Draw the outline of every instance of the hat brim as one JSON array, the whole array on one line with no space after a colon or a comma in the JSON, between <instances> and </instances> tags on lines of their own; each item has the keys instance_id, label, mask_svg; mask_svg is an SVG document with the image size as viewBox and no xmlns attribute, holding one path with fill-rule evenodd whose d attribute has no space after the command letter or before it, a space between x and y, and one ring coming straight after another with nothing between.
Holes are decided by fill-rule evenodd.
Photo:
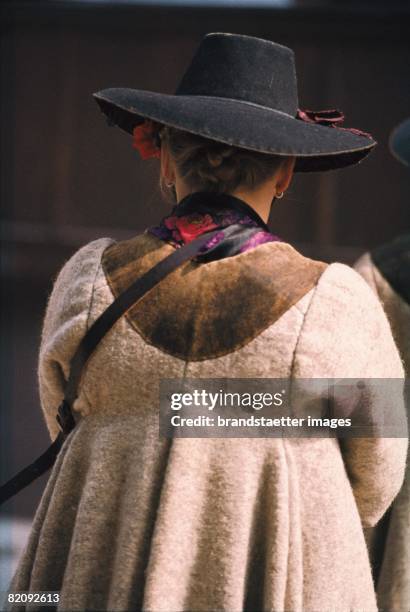
<instances>
[{"instance_id":1,"label":"hat brim","mask_svg":"<svg viewBox=\"0 0 410 612\"><path fill-rule=\"evenodd\" d=\"M305 122L279 111L244 101L207 96L172 95L126 88L110 88L98 92L93 95L109 122L132 134L134 128L146 118L220 142L254 151L282 156L297 156L295 171L321 171L341 168L358 163L368 154L377 143L372 139L340 128Z\"/></svg>"}]
</instances>

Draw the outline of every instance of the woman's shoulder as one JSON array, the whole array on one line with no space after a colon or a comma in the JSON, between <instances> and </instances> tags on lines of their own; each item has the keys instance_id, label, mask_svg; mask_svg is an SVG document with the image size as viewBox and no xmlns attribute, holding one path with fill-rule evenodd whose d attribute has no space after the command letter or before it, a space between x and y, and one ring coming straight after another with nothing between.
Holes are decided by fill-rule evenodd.
<instances>
[{"instance_id":1,"label":"woman's shoulder","mask_svg":"<svg viewBox=\"0 0 410 612\"><path fill-rule=\"evenodd\" d=\"M108 247L115 243L115 239L108 237L104 237L93 240L77 249L65 262L55 276L54 289L56 285L60 288L72 288L74 284L77 288L82 285L86 285L94 281L95 274L100 265L103 254Z\"/></svg>"},{"instance_id":2,"label":"woman's shoulder","mask_svg":"<svg viewBox=\"0 0 410 612\"><path fill-rule=\"evenodd\" d=\"M113 238L103 237L89 242L78 249L69 257L56 274L53 280L52 289L48 299L45 321L45 330L56 327L62 324L69 318L77 316L82 312L86 313L89 308L95 282L101 263L101 259L106 248L115 242Z\"/></svg>"},{"instance_id":3,"label":"woman's shoulder","mask_svg":"<svg viewBox=\"0 0 410 612\"><path fill-rule=\"evenodd\" d=\"M333 296L338 298L341 302L346 301L351 304L353 302L366 303L370 302L371 304L375 304L374 296L368 285L359 273L349 265L339 262L333 262L328 264L322 276L319 281L317 289L317 294L322 295L333 294Z\"/></svg>"},{"instance_id":4,"label":"woman's shoulder","mask_svg":"<svg viewBox=\"0 0 410 612\"><path fill-rule=\"evenodd\" d=\"M298 282L308 270L315 270L315 282L311 289L308 309L319 310L322 317L337 316L340 311L345 313L354 310L373 309L382 310L369 286L358 272L349 265L337 261L328 263L321 260L308 257L304 255L290 244L285 242L271 243L271 254L280 261L281 269L289 271L297 271L297 275L293 275L293 280Z\"/></svg>"},{"instance_id":5,"label":"woman's shoulder","mask_svg":"<svg viewBox=\"0 0 410 612\"><path fill-rule=\"evenodd\" d=\"M342 326L347 333L354 333L359 325L363 332L368 331L378 335L380 327L389 329L388 322L382 306L372 290L362 276L354 269L345 263L333 262L326 267L318 281L309 308L311 320L319 320L328 326Z\"/></svg>"},{"instance_id":6,"label":"woman's shoulder","mask_svg":"<svg viewBox=\"0 0 410 612\"><path fill-rule=\"evenodd\" d=\"M331 310L335 310L338 305L346 304L352 306L355 302L361 305L372 304L377 302L367 284L356 270L344 263L338 262L327 262L306 256L289 243L285 242L274 242L266 245L270 251L270 256L275 258L278 266L284 270L299 273L292 279L297 281L304 275L307 270L315 270L316 281L311 291L312 298L326 302Z\"/></svg>"},{"instance_id":7,"label":"woman's shoulder","mask_svg":"<svg viewBox=\"0 0 410 612\"><path fill-rule=\"evenodd\" d=\"M89 275L92 268L94 268L100 264L103 253L108 247L116 243L115 239L108 237L104 237L90 241L76 250L65 262L58 273L57 277L81 277Z\"/></svg>"},{"instance_id":8,"label":"woman's shoulder","mask_svg":"<svg viewBox=\"0 0 410 612\"><path fill-rule=\"evenodd\" d=\"M358 376L401 377L403 373L402 364L395 345L388 320L381 304L365 280L352 267L335 261L327 266L316 285L305 316L298 343L298 356L299 368L306 376L315 375L319 371L328 376L354 377Z\"/></svg>"}]
</instances>

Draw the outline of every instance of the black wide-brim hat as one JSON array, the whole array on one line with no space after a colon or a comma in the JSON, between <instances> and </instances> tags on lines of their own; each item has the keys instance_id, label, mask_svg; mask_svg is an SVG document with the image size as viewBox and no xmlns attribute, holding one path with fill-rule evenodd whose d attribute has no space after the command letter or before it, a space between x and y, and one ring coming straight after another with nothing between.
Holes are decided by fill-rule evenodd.
<instances>
[{"instance_id":1,"label":"black wide-brim hat","mask_svg":"<svg viewBox=\"0 0 410 612\"><path fill-rule=\"evenodd\" d=\"M377 143L368 135L359 131L338 127L343 117L338 111L318 112L299 110L294 54L291 49L269 41L249 36L223 33L212 33L204 37L174 95L127 88L110 88L98 92L93 95L109 122L132 134L135 127L147 119L230 145L254 151L282 156L296 156L295 171L319 171L339 168L359 163Z\"/></svg>"}]
</instances>

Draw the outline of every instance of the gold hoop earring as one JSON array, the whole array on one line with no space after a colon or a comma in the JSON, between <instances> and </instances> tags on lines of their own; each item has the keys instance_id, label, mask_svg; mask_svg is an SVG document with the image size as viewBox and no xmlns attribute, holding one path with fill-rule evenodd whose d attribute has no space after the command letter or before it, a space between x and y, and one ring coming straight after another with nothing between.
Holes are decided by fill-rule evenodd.
<instances>
[{"instance_id":1,"label":"gold hoop earring","mask_svg":"<svg viewBox=\"0 0 410 612\"><path fill-rule=\"evenodd\" d=\"M278 194L277 192L275 197L278 199L279 199L283 198L284 194L284 192L279 192Z\"/></svg>"}]
</instances>

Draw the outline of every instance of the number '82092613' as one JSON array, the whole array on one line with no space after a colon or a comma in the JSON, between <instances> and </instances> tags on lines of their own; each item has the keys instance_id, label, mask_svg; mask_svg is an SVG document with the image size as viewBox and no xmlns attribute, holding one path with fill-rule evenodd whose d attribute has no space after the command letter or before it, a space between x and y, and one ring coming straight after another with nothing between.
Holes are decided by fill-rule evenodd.
<instances>
[{"instance_id":1,"label":"number '82092613'","mask_svg":"<svg viewBox=\"0 0 410 612\"><path fill-rule=\"evenodd\" d=\"M48 592L24 592L8 593L7 597L8 603L38 603L49 604L58 603L60 598L59 592L54 592L50 591Z\"/></svg>"}]
</instances>

